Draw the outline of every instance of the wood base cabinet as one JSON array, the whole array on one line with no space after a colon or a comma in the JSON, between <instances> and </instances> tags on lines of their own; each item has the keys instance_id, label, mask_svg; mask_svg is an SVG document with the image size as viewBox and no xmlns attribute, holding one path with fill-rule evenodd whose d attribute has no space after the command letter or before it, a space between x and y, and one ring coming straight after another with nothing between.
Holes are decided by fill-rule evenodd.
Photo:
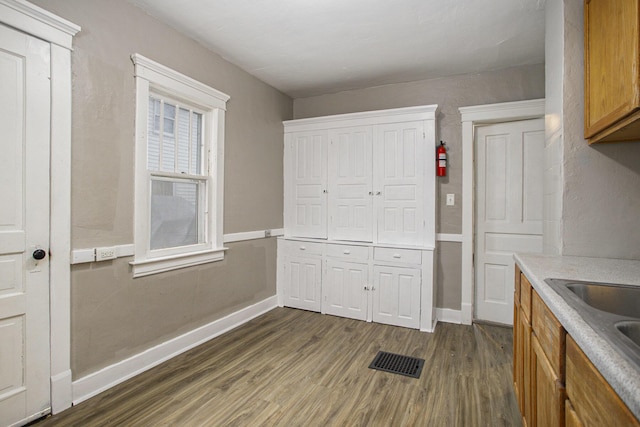
<instances>
[{"instance_id":1,"label":"wood base cabinet","mask_svg":"<svg viewBox=\"0 0 640 427\"><path fill-rule=\"evenodd\" d=\"M564 362L560 363L564 358L564 329L542 301L527 279L516 266L514 317L514 384L515 392L522 416L523 425L546 427L564 425L564 402L565 398L564 379Z\"/></svg>"},{"instance_id":2,"label":"wood base cabinet","mask_svg":"<svg viewBox=\"0 0 640 427\"><path fill-rule=\"evenodd\" d=\"M629 426L640 427L639 422L560 323L532 286L529 281L516 264L514 311L514 387L524 426L554 427L607 426Z\"/></svg>"}]
</instances>

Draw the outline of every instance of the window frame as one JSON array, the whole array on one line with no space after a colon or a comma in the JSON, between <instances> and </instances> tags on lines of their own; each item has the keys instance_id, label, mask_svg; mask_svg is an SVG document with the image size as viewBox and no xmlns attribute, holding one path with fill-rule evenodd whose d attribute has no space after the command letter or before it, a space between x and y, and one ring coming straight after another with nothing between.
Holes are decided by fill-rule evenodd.
<instances>
[{"instance_id":1,"label":"window frame","mask_svg":"<svg viewBox=\"0 0 640 427\"><path fill-rule=\"evenodd\" d=\"M223 233L224 139L226 103L230 96L136 53L131 56L133 62L136 88L135 143L134 239L135 255L131 264L134 278L216 261L224 259ZM207 180L206 189L204 242L193 245L156 250L150 250L151 181L154 176L153 172L147 169L147 145L149 97L153 94L175 100L197 109L203 113L203 167Z\"/></svg>"}]
</instances>

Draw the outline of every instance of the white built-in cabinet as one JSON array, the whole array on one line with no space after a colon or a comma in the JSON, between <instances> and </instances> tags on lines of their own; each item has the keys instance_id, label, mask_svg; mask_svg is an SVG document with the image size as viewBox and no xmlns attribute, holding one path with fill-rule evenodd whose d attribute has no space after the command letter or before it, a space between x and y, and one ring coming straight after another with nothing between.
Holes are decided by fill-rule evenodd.
<instances>
[{"instance_id":1,"label":"white built-in cabinet","mask_svg":"<svg viewBox=\"0 0 640 427\"><path fill-rule=\"evenodd\" d=\"M285 121L284 174L284 237L278 241L278 297L281 305L363 320L373 321L431 331L435 325L434 302L435 203L436 199L435 160L435 117L437 106L433 105Z\"/></svg>"}]
</instances>

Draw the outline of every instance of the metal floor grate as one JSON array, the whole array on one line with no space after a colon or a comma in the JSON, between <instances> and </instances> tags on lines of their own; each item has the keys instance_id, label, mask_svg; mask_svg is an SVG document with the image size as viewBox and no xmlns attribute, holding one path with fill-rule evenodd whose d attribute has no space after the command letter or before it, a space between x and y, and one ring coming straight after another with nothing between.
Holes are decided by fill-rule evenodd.
<instances>
[{"instance_id":1,"label":"metal floor grate","mask_svg":"<svg viewBox=\"0 0 640 427\"><path fill-rule=\"evenodd\" d=\"M422 359L412 357L380 351L379 352L369 366L369 368L407 376L414 378L419 378L421 374L425 361Z\"/></svg>"}]
</instances>

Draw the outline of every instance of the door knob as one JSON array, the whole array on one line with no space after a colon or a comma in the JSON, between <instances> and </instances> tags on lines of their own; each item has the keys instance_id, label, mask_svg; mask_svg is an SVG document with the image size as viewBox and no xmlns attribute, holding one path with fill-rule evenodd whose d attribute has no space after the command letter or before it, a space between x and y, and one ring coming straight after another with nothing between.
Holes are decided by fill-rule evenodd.
<instances>
[{"instance_id":1,"label":"door knob","mask_svg":"<svg viewBox=\"0 0 640 427\"><path fill-rule=\"evenodd\" d=\"M36 249L33 253L32 255L34 259L39 260L40 260L44 259L46 255L46 251L42 249Z\"/></svg>"}]
</instances>

